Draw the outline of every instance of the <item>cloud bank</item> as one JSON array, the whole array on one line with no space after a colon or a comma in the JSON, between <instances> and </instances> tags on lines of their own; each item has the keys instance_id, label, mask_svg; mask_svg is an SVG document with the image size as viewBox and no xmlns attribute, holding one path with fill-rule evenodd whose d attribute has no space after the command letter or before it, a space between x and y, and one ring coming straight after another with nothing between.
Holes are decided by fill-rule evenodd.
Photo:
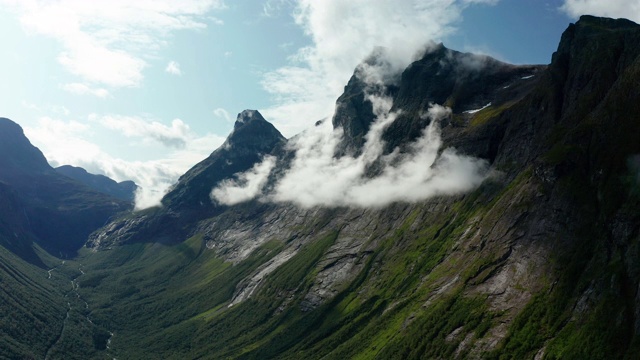
<instances>
[{"instance_id":1,"label":"cloud bank","mask_svg":"<svg viewBox=\"0 0 640 360\"><path fill-rule=\"evenodd\" d=\"M375 47L387 48L389 71L400 72L419 54L425 50L425 44L440 39L454 31L454 25L461 20L461 13L467 7L476 4L495 4L498 0L354 0L350 1L338 0L296 0L295 5L294 19L311 40L312 45L299 49L291 58L290 65L265 74L262 82L263 88L272 95L276 105L260 111L268 118L272 119L277 128L287 137L300 132L316 121L332 114L335 100L341 93L356 66L368 56ZM281 1L268 1L265 6L265 14L277 9ZM305 119L300 118L301 113L305 115Z\"/></svg>"},{"instance_id":2,"label":"cloud bank","mask_svg":"<svg viewBox=\"0 0 640 360\"><path fill-rule=\"evenodd\" d=\"M399 113L390 111L393 102L388 98L369 95L376 117L369 132L361 155L356 157L346 156L338 158L334 156L337 146L342 139L341 129L332 130L328 122L307 131L292 140L289 145L296 155L289 168L269 193L261 193L275 159L268 158L248 172L237 176L242 180L240 185L234 181L224 182L212 191L211 197L218 202L230 205L257 197L263 201L293 203L304 208L323 206L381 207L397 201L410 202L420 201L439 195L450 195L468 191L478 186L487 176L488 164L483 160L461 155L451 148L444 149L441 154L440 121L451 115L451 109L433 104L423 116L431 120L421 137L411 144L407 153L401 153L397 150L383 156L384 143L381 138L384 130L395 120ZM374 176L367 176L367 170L374 164L383 168Z\"/></svg>"}]
</instances>

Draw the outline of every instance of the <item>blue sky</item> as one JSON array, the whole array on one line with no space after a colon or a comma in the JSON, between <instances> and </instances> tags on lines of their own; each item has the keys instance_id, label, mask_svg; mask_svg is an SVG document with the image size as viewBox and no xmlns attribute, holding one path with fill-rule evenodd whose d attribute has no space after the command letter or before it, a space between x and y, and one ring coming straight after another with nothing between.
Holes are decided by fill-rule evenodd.
<instances>
[{"instance_id":1,"label":"blue sky","mask_svg":"<svg viewBox=\"0 0 640 360\"><path fill-rule=\"evenodd\" d=\"M258 109L288 137L332 113L334 103L358 63L377 46L386 46L398 71L410 63L412 56L431 40L457 50L484 53L512 63L548 63L564 29L582 13L640 20L640 1L562 0L547 1L535 0L263 0L240 1L222 0L102 0L84 1L0 0L0 29L4 51L0 61L3 85L0 89L0 116L8 117L22 125L33 144L41 149L53 165L72 164L119 180L132 179L145 188L146 205L154 202L176 178L219 146L233 126L236 114L247 108Z\"/></svg>"}]
</instances>

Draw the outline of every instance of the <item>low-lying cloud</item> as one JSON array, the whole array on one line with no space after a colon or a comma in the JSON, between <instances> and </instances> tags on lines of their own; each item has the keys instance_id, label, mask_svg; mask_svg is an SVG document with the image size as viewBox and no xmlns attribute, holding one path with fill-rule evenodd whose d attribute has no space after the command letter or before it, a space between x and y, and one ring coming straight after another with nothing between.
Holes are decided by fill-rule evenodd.
<instances>
[{"instance_id":1,"label":"low-lying cloud","mask_svg":"<svg viewBox=\"0 0 640 360\"><path fill-rule=\"evenodd\" d=\"M270 157L250 171L238 177L243 180L241 187L234 182L221 183L212 193L212 198L218 202L230 205L257 197L263 201L293 203L301 207L328 206L381 207L394 202L417 202L436 196L462 193L477 187L487 176L488 164L483 160L459 154L452 148L442 149L440 121L451 115L451 109L433 104L423 116L431 120L419 138L409 146L409 151L401 154L398 149L390 154L383 154L384 144L381 138L384 131L399 115L400 111L391 111L392 102L389 98L369 95L376 117L366 138L362 153L358 156L335 157L336 149L342 138L342 129L334 129L326 122L305 132L291 140L290 146L296 155L289 168L276 182L272 190L267 193L262 192L274 160ZM367 171L372 166L382 166L375 176L368 176Z\"/></svg>"},{"instance_id":2,"label":"low-lying cloud","mask_svg":"<svg viewBox=\"0 0 640 360\"><path fill-rule=\"evenodd\" d=\"M236 179L227 179L223 181L217 187L213 189L210 195L211 199L227 205L232 205L250 200L260 194L261 190L267 183L268 177L276 162L276 158L272 156L266 156L262 162L258 163L249 171L239 174Z\"/></svg>"}]
</instances>

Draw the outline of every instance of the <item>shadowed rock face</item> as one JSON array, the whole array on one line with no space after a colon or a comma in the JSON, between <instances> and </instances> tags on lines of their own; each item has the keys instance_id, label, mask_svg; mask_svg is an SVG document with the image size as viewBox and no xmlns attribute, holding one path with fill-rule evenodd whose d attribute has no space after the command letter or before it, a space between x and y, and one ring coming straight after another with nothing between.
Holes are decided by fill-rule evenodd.
<instances>
[{"instance_id":1,"label":"shadowed rock face","mask_svg":"<svg viewBox=\"0 0 640 360\"><path fill-rule=\"evenodd\" d=\"M119 183L103 175L97 175L88 173L85 169L68 165L66 165L55 168L57 172L80 182L99 192L109 195L121 200L132 202L135 196L135 192L138 187L133 181L124 181Z\"/></svg>"}]
</instances>

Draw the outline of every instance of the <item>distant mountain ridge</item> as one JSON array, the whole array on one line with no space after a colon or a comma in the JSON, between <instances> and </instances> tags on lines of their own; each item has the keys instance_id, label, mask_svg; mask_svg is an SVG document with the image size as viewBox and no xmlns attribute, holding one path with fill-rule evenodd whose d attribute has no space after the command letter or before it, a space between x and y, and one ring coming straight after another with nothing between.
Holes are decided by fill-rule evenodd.
<instances>
[{"instance_id":1,"label":"distant mountain ridge","mask_svg":"<svg viewBox=\"0 0 640 360\"><path fill-rule=\"evenodd\" d=\"M30 143L19 124L5 118L0 118L0 181L5 183L14 193L22 207L20 211L27 221L30 231L41 246L55 253L60 252L73 253L83 245L90 233L106 223L113 215L132 208L129 203L94 190L55 171L48 163L41 151Z\"/></svg>"},{"instance_id":2,"label":"distant mountain ridge","mask_svg":"<svg viewBox=\"0 0 640 360\"><path fill-rule=\"evenodd\" d=\"M54 169L59 173L76 180L88 186L97 191L114 197L121 200L133 202L135 197L135 192L138 187L134 182L129 180L127 181L118 182L104 175L88 173L84 168L68 165L64 165Z\"/></svg>"}]
</instances>

